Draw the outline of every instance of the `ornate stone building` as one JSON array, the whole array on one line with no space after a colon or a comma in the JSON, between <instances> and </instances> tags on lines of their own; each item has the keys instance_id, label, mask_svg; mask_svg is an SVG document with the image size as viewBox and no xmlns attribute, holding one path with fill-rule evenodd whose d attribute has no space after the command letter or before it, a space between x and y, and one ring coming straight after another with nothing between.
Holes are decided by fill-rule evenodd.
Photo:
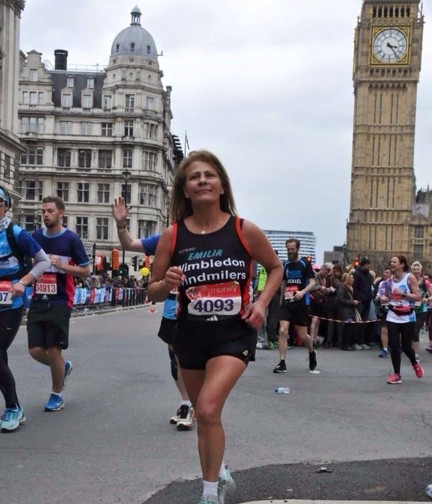
<instances>
[{"instance_id":1,"label":"ornate stone building","mask_svg":"<svg viewBox=\"0 0 432 504\"><path fill-rule=\"evenodd\" d=\"M353 79L355 97L350 212L347 228L347 254L350 259L368 255L376 269L381 269L393 254L404 254L410 260L419 259L429 270L432 266L432 225L430 207L431 198L427 191L416 192L414 165L414 148L417 88L421 65L423 27L424 23L420 0L364 0L355 35Z\"/></svg>"},{"instance_id":2,"label":"ornate stone building","mask_svg":"<svg viewBox=\"0 0 432 504\"><path fill-rule=\"evenodd\" d=\"M19 44L20 18L24 5L24 0L0 0L0 184L7 188L10 193L15 204L18 196L17 187L17 173L20 155L22 150L18 136L18 92L19 58Z\"/></svg>"},{"instance_id":3,"label":"ornate stone building","mask_svg":"<svg viewBox=\"0 0 432 504\"><path fill-rule=\"evenodd\" d=\"M113 42L108 66L103 70L97 68L73 68L68 65L68 51L55 50L55 67L51 68L43 62L41 53L33 50L28 53L20 74L19 133L26 150L21 157L20 176L20 188L22 195L18 216L22 226L30 230L40 224L41 198L47 195L58 195L66 202L67 225L76 231L87 244L95 243L97 252L108 256L113 248L119 246L115 223L111 216L111 204L115 197L124 194L130 209L130 235L144 237L163 230L167 223L168 197L176 164L182 156L181 148L171 132L171 87L163 87L156 46L153 37L141 25L141 12L136 6L131 13L131 24L116 36ZM131 262L129 254L125 262Z\"/></svg>"}]
</instances>

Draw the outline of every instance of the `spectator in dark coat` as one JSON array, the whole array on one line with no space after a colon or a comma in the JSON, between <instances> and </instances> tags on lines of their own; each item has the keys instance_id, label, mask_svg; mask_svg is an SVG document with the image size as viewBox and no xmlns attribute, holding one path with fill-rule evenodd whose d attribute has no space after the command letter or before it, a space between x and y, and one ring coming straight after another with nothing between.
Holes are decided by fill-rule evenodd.
<instances>
[{"instance_id":1,"label":"spectator in dark coat","mask_svg":"<svg viewBox=\"0 0 432 504\"><path fill-rule=\"evenodd\" d=\"M338 287L337 292L338 315L339 319L344 321L342 343L341 350L362 350L363 348L357 344L358 338L358 325L356 322L356 314L355 310L359 305L359 301L354 299L353 294L353 284L354 278L351 273L344 273L342 279L343 283Z\"/></svg>"},{"instance_id":2,"label":"spectator in dark coat","mask_svg":"<svg viewBox=\"0 0 432 504\"><path fill-rule=\"evenodd\" d=\"M353 287L354 299L360 302L358 308L358 310L363 321L367 321L369 316L370 306L372 295L373 281L370 272L370 261L366 258L362 258L360 262L359 267L355 270ZM363 324L359 333L359 344L365 349L369 349L366 343L366 334L367 324Z\"/></svg>"}]
</instances>

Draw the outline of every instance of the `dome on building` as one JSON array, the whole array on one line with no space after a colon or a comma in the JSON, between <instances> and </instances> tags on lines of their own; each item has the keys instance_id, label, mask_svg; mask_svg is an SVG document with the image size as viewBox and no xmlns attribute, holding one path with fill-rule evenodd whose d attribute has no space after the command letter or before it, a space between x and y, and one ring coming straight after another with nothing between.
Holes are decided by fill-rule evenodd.
<instances>
[{"instance_id":1,"label":"dome on building","mask_svg":"<svg viewBox=\"0 0 432 504\"><path fill-rule=\"evenodd\" d=\"M141 16L141 11L136 5L131 12L131 25L127 28L121 31L116 37L112 45L111 54L112 57L126 55L134 55L157 61L157 52L155 43L153 38L148 31L142 28L140 20Z\"/></svg>"}]
</instances>

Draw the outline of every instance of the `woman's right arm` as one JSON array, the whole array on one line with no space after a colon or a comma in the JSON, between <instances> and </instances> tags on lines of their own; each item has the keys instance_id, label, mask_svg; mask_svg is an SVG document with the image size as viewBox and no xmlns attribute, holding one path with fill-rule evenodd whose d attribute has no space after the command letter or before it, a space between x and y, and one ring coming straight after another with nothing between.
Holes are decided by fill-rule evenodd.
<instances>
[{"instance_id":1,"label":"woman's right arm","mask_svg":"<svg viewBox=\"0 0 432 504\"><path fill-rule=\"evenodd\" d=\"M180 267L170 266L171 262L171 247L172 225L162 233L157 246L156 252L152 266L152 275L150 280L148 293L151 300L157 302L165 300L171 290L177 288L184 277L184 275Z\"/></svg>"}]
</instances>

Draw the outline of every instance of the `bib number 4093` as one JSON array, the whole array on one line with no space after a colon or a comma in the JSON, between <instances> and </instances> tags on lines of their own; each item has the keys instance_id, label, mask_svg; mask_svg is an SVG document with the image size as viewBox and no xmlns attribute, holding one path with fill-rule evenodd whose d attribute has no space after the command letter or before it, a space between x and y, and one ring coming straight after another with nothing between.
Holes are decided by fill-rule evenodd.
<instances>
[{"instance_id":1,"label":"bib number 4093","mask_svg":"<svg viewBox=\"0 0 432 504\"><path fill-rule=\"evenodd\" d=\"M234 303L233 299L208 299L204 300L199 300L194 303L194 311L204 314L213 313L219 313L224 312L231 313L234 309Z\"/></svg>"}]
</instances>

